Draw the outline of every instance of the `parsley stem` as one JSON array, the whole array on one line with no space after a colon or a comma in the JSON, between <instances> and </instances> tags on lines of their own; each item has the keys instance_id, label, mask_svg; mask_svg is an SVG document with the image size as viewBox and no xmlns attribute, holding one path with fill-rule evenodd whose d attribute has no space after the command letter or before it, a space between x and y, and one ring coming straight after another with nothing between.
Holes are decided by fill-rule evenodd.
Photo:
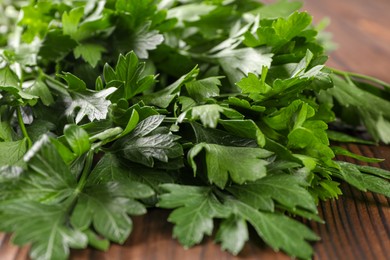
<instances>
[{"instance_id":1,"label":"parsley stem","mask_svg":"<svg viewBox=\"0 0 390 260\"><path fill-rule=\"evenodd\" d=\"M177 118L164 118L163 122L168 123L176 123L177 122Z\"/></svg>"},{"instance_id":2,"label":"parsley stem","mask_svg":"<svg viewBox=\"0 0 390 260\"><path fill-rule=\"evenodd\" d=\"M42 79L46 80L48 84L47 85L51 88L67 96L69 96L69 94L66 89L68 88L66 85L55 79L49 75L42 73Z\"/></svg>"},{"instance_id":3,"label":"parsley stem","mask_svg":"<svg viewBox=\"0 0 390 260\"><path fill-rule=\"evenodd\" d=\"M240 92L238 93L226 93L220 94L217 96L213 98L225 99L231 97L242 96L246 97L244 96L247 96L247 94L244 94Z\"/></svg>"},{"instance_id":4,"label":"parsley stem","mask_svg":"<svg viewBox=\"0 0 390 260\"><path fill-rule=\"evenodd\" d=\"M196 59L205 62L214 63L212 62L216 59L211 58L208 56L204 54L199 54L191 52L189 52L185 50L178 50L178 53L184 56L188 56L194 59Z\"/></svg>"},{"instance_id":5,"label":"parsley stem","mask_svg":"<svg viewBox=\"0 0 390 260\"><path fill-rule=\"evenodd\" d=\"M165 117L163 121L165 123L175 123L173 124L188 123L192 121L188 120L190 119L184 118L179 122L178 123L178 118L176 117Z\"/></svg>"},{"instance_id":6,"label":"parsley stem","mask_svg":"<svg viewBox=\"0 0 390 260\"><path fill-rule=\"evenodd\" d=\"M70 214L75 206L80 193L83 190L86 183L87 178L89 175L92 166L93 160L94 150L92 149L87 153L86 158L85 164L76 188L72 194L67 200L68 206L67 210L68 214Z\"/></svg>"},{"instance_id":7,"label":"parsley stem","mask_svg":"<svg viewBox=\"0 0 390 260\"><path fill-rule=\"evenodd\" d=\"M328 67L332 72L338 75L344 76L348 76L356 78L370 81L379 85L382 86L388 90L390 90L390 84L387 83L383 81L370 76L360 74L351 72L344 71Z\"/></svg>"},{"instance_id":8,"label":"parsley stem","mask_svg":"<svg viewBox=\"0 0 390 260\"><path fill-rule=\"evenodd\" d=\"M24 137L26 138L28 147L29 149L32 145L32 142L29 136L24 123L23 118L21 111L21 110L20 106L17 106L17 109L16 107L18 122Z\"/></svg>"},{"instance_id":9,"label":"parsley stem","mask_svg":"<svg viewBox=\"0 0 390 260\"><path fill-rule=\"evenodd\" d=\"M93 157L95 153L94 150L90 150L87 154L87 158L85 161L85 163L83 171L81 174L81 176L79 182L77 186L77 190L82 190L87 182L87 178L91 170L93 161Z\"/></svg>"},{"instance_id":10,"label":"parsley stem","mask_svg":"<svg viewBox=\"0 0 390 260\"><path fill-rule=\"evenodd\" d=\"M94 153L94 150L90 150L87 154L87 156L85 164L80 178L77 186L76 191L81 192L83 189L86 183L87 177L88 177L92 166Z\"/></svg>"},{"instance_id":11,"label":"parsley stem","mask_svg":"<svg viewBox=\"0 0 390 260\"><path fill-rule=\"evenodd\" d=\"M164 120L164 122L169 123L175 123L177 121L177 117L165 117Z\"/></svg>"}]
</instances>

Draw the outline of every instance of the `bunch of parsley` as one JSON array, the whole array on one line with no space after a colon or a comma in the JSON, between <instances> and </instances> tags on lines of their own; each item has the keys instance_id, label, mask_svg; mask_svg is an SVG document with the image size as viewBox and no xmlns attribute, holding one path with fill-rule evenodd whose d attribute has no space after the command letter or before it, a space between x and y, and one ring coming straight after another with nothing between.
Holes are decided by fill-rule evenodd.
<instances>
[{"instance_id":1,"label":"bunch of parsley","mask_svg":"<svg viewBox=\"0 0 390 260\"><path fill-rule=\"evenodd\" d=\"M0 230L13 233L13 242L18 245L31 244L30 256L35 259L60 259L68 257L70 248L84 248L89 245L106 251L110 242L123 243L132 231L131 215L145 214L149 206L173 209L167 221L174 223L173 235L185 247L193 246L213 232L215 219L219 219L215 239L223 249L238 254L248 239L248 225L272 248L300 258L311 258L313 251L308 241L318 240L317 235L293 217L298 216L320 222L316 205L318 201L334 198L341 194L338 181L343 180L364 191L369 190L390 196L389 171L334 160L335 155L343 154L368 162L378 162L376 158L367 158L330 145L329 139L340 141L367 142L328 128L339 130L357 123L364 126L375 141L390 142L389 84L365 76L338 71L325 66L327 43L322 40L308 13L298 11L301 3L284 1L269 5L252 0L93 0L63 1L57 0L17 1L1 0L0 5L0 179Z\"/></svg>"}]
</instances>

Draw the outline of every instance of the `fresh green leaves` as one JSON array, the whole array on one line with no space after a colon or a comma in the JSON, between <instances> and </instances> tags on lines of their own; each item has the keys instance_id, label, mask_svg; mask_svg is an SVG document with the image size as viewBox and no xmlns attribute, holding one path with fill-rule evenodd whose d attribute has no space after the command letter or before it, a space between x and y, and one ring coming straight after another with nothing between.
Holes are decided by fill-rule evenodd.
<instances>
[{"instance_id":1,"label":"fresh green leaves","mask_svg":"<svg viewBox=\"0 0 390 260\"><path fill-rule=\"evenodd\" d=\"M237 82L249 73L261 74L261 69L263 66L270 67L272 60L272 53L267 53L267 49L241 48L243 49L237 49L231 50L227 49L220 52L216 55L219 63L229 78L230 82L233 84Z\"/></svg>"},{"instance_id":2,"label":"fresh green leaves","mask_svg":"<svg viewBox=\"0 0 390 260\"><path fill-rule=\"evenodd\" d=\"M245 43L252 47L264 45L272 46L276 50L293 39L295 37L302 33L311 23L311 16L306 13L295 12L286 18L283 17L279 17L275 20L268 26L263 26L258 28L255 35L247 34L246 35Z\"/></svg>"},{"instance_id":3,"label":"fresh green leaves","mask_svg":"<svg viewBox=\"0 0 390 260\"><path fill-rule=\"evenodd\" d=\"M337 127L342 124L363 124L376 141L389 142L388 84L365 76L325 68L326 54L308 13L297 11L302 3L285 1L267 5L251 0L173 1L113 1L32 1L21 9L16 1L9 3L11 12L0 12L3 34L0 38L0 231L15 233L12 240L19 245L31 243L30 257L37 259L63 259L68 257L70 248L84 248L88 245L107 251L110 241L123 244L132 231L131 215L145 214L147 207L157 206L173 210L168 220L174 224L173 234L186 248L199 243L217 227L215 239L223 249L235 254L240 252L249 238L249 228L253 228L262 240L277 251L282 250L293 257L312 258L313 251L308 243L318 237L304 225L289 216L296 216L321 222L316 209L317 201L336 197L341 194L338 180L343 180L364 191L369 190L389 196L389 172L383 169L333 161L334 155L344 155L367 162L377 162L381 160L357 155L337 146L331 147L329 140L359 142L363 140L338 133Z\"/></svg>"},{"instance_id":4,"label":"fresh green leaves","mask_svg":"<svg viewBox=\"0 0 390 260\"><path fill-rule=\"evenodd\" d=\"M0 69L0 93L2 97L0 101L0 104L5 102L6 104L14 106L27 103L33 105L38 97L34 95L28 93L21 88L19 80L17 75L7 66Z\"/></svg>"},{"instance_id":5,"label":"fresh green leaves","mask_svg":"<svg viewBox=\"0 0 390 260\"><path fill-rule=\"evenodd\" d=\"M84 153L88 152L91 146L89 141L89 137L87 132L81 128L76 125L66 125L64 129L64 134L68 143L75 154L79 156L84 154Z\"/></svg>"},{"instance_id":6,"label":"fresh green leaves","mask_svg":"<svg viewBox=\"0 0 390 260\"><path fill-rule=\"evenodd\" d=\"M264 19L277 19L281 17L287 17L293 13L293 12L297 11L302 7L302 3L297 1L293 1L281 0L274 3L262 6L254 10L251 12L259 15Z\"/></svg>"},{"instance_id":7,"label":"fresh green leaves","mask_svg":"<svg viewBox=\"0 0 390 260\"><path fill-rule=\"evenodd\" d=\"M236 111L232 109L228 108L215 104L207 104L205 105L195 106L189 109L179 116L178 121L181 122L186 118L188 119L195 120L199 119L205 127L216 128L219 120L222 114L229 118L236 119L242 119L242 115Z\"/></svg>"},{"instance_id":8,"label":"fresh green leaves","mask_svg":"<svg viewBox=\"0 0 390 260\"><path fill-rule=\"evenodd\" d=\"M2 198L0 216L2 229L11 232L15 232L14 242L21 245L32 242L31 256L40 259L62 259L67 258L70 248L85 248L88 242L89 231L92 226L101 235L114 242L123 243L131 232L132 224L128 214L134 215L145 214L146 208L135 199L151 197L155 192L148 186L131 180L125 171L115 164L108 169L120 173L107 178L86 179L89 173L92 157L88 155L79 181L64 162L55 147L47 136L43 136L24 156L24 160L29 168L18 177L2 180L0 198ZM74 125L70 125L65 128L65 137L75 153L80 156L89 150L88 136L85 131ZM108 174L106 166L98 166L89 174L94 175L96 170L98 175ZM70 217L71 225L67 224ZM108 163L102 160L101 164Z\"/></svg>"},{"instance_id":9,"label":"fresh green leaves","mask_svg":"<svg viewBox=\"0 0 390 260\"><path fill-rule=\"evenodd\" d=\"M145 76L143 74L145 67L145 62L139 62L138 58L133 52L129 52L126 56L120 55L116 66L115 70L107 64L105 65L104 70L104 78L108 86L114 86L118 88L118 89L114 96L118 98L122 98L129 99L136 95L141 93L150 88L155 82L155 77L152 75Z\"/></svg>"},{"instance_id":10,"label":"fresh green leaves","mask_svg":"<svg viewBox=\"0 0 390 260\"><path fill-rule=\"evenodd\" d=\"M36 142L23 159L28 163L28 169L20 177L9 183L1 183L0 185L4 187L0 193L2 200L0 203L1 207L0 216L2 229L15 232L14 242L21 245L32 242L31 256L35 258L48 259L57 258L62 259L66 258L69 253L69 247L85 248L87 240L84 234L77 230L66 225L66 218L67 210L72 202L68 200L75 191L76 184L76 180L62 160L52 144L51 146L48 137L43 137L40 141Z\"/></svg>"},{"instance_id":11,"label":"fresh green leaves","mask_svg":"<svg viewBox=\"0 0 390 260\"><path fill-rule=\"evenodd\" d=\"M315 213L317 212L315 203L304 186L309 185L304 183L296 177L288 174L279 174L270 175L250 183L242 185L234 185L228 188L229 191L242 201L255 208L273 212L275 208L274 205L274 200L283 205L291 209L295 209L298 206Z\"/></svg>"},{"instance_id":12,"label":"fresh green leaves","mask_svg":"<svg viewBox=\"0 0 390 260\"><path fill-rule=\"evenodd\" d=\"M52 19L50 15L50 12L53 6L51 3L40 2L36 5L32 5L26 6L22 8L24 14L22 19L20 20L19 24L25 27L25 30L23 34L23 40L29 43L33 40L35 36L42 38L44 37L48 29L49 24Z\"/></svg>"},{"instance_id":13,"label":"fresh green leaves","mask_svg":"<svg viewBox=\"0 0 390 260\"><path fill-rule=\"evenodd\" d=\"M21 139L23 140L13 141L8 141L0 142L0 154L1 154L5 155L0 158L0 166L13 165L17 164L27 151L27 144L26 139Z\"/></svg>"},{"instance_id":14,"label":"fresh green leaves","mask_svg":"<svg viewBox=\"0 0 390 260\"><path fill-rule=\"evenodd\" d=\"M259 211L237 200L228 200L227 207L231 208L234 213L240 217L246 220L254 227L256 231L261 237L265 241L275 250L282 249L291 255L302 258L309 258L312 254L312 249L306 240L318 240L318 237L309 229L304 225L282 214L275 214Z\"/></svg>"},{"instance_id":15,"label":"fresh green leaves","mask_svg":"<svg viewBox=\"0 0 390 260\"><path fill-rule=\"evenodd\" d=\"M183 155L182 147L176 142L179 137L172 134L165 128L159 128L159 126L162 122L165 116L158 115L156 116L151 116L140 122L138 126L134 130L131 135L120 140L120 148L118 148L123 157L134 162L140 163L147 166L152 167L154 166L154 159L167 163L169 159L179 158Z\"/></svg>"},{"instance_id":16,"label":"fresh green leaves","mask_svg":"<svg viewBox=\"0 0 390 260\"><path fill-rule=\"evenodd\" d=\"M66 108L65 114L70 115L76 113L75 122L78 123L86 116L91 121L105 119L108 112L108 108L111 102L106 98L117 90L113 86L99 91L95 91L87 89L85 82L73 75L66 72L62 77L67 82L68 86L68 92L71 99L70 105Z\"/></svg>"},{"instance_id":17,"label":"fresh green leaves","mask_svg":"<svg viewBox=\"0 0 390 260\"><path fill-rule=\"evenodd\" d=\"M137 55L141 58L143 59L147 59L149 55L149 51L154 50L163 42L164 38L164 37L155 30L150 30L150 26L149 24L145 24L144 26L139 28L134 34L133 37L132 48Z\"/></svg>"},{"instance_id":18,"label":"fresh green leaves","mask_svg":"<svg viewBox=\"0 0 390 260\"><path fill-rule=\"evenodd\" d=\"M216 241L221 243L221 248L230 252L235 255L237 255L241 251L244 246L245 242L249 239L248 228L245 219L235 216L231 216L223 221L216 235Z\"/></svg>"},{"instance_id":19,"label":"fresh green leaves","mask_svg":"<svg viewBox=\"0 0 390 260\"><path fill-rule=\"evenodd\" d=\"M72 101L65 114L72 115L77 109L76 115L75 122L78 123L85 117L86 117L91 121L97 120L101 120L106 118L108 112L108 108L111 102L105 98L117 90L114 88L111 88L96 92L88 90L71 94L72 97Z\"/></svg>"},{"instance_id":20,"label":"fresh green leaves","mask_svg":"<svg viewBox=\"0 0 390 260\"><path fill-rule=\"evenodd\" d=\"M199 102L204 100L208 98L218 96L219 92L220 92L219 87L221 84L220 79L217 77L208 77L210 78L206 78L194 81L189 82L185 85L187 90L190 97Z\"/></svg>"},{"instance_id":21,"label":"fresh green leaves","mask_svg":"<svg viewBox=\"0 0 390 260\"><path fill-rule=\"evenodd\" d=\"M173 232L175 237L177 237L182 244L187 247L200 242L204 235L210 235L213 230L213 218L226 218L219 228L217 235L217 240L222 242L222 247L235 254L241 250L248 237L246 221L250 223L264 240L276 250L282 249L291 254L303 258L308 258L312 254L312 250L306 240L316 240L319 238L304 225L282 214L260 211L241 201L218 193L214 193L214 190L206 187L190 186L182 186L174 184L165 184L161 187L168 192L161 196L160 207L169 208L176 208L170 215L168 220L176 224Z\"/></svg>"},{"instance_id":22,"label":"fresh green leaves","mask_svg":"<svg viewBox=\"0 0 390 260\"><path fill-rule=\"evenodd\" d=\"M162 195L159 205L160 207L169 208L178 208L172 212L168 220L176 224L172 235L178 239L185 247L189 247L200 242L204 235L211 235L213 228L213 218L219 217L219 218L228 216L229 210L220 203L209 187L197 187L181 186L174 184L166 184L161 187L170 192Z\"/></svg>"},{"instance_id":23,"label":"fresh green leaves","mask_svg":"<svg viewBox=\"0 0 390 260\"><path fill-rule=\"evenodd\" d=\"M195 79L199 72L199 69L196 67L191 70L191 71L184 75L168 86L158 91L145 95L142 99L146 104L151 105L157 106L163 108L167 108L171 103L179 94L183 85L189 82L191 82Z\"/></svg>"},{"instance_id":24,"label":"fresh green leaves","mask_svg":"<svg viewBox=\"0 0 390 260\"><path fill-rule=\"evenodd\" d=\"M97 232L106 238L117 243L124 243L132 229L132 222L128 214L139 215L146 213L146 208L140 203L129 197L126 190L132 187L126 187L122 184L117 182L108 182L110 183L96 184L88 184L80 195L77 203L72 214L71 221L72 225L80 229L84 230L88 228L92 225ZM146 197L153 195L153 191L151 191L149 187L145 187L149 191L143 195ZM142 189L144 187L139 184L137 188Z\"/></svg>"},{"instance_id":25,"label":"fresh green leaves","mask_svg":"<svg viewBox=\"0 0 390 260\"><path fill-rule=\"evenodd\" d=\"M74 50L74 54L75 58L77 58L81 57L93 67L95 67L101 59L102 55L102 52L106 51L105 50L105 48L99 45L95 44L90 44L86 44L78 45Z\"/></svg>"},{"instance_id":26,"label":"fresh green leaves","mask_svg":"<svg viewBox=\"0 0 390 260\"><path fill-rule=\"evenodd\" d=\"M67 259L70 252L69 247L80 249L87 247L87 239L86 235L76 229L70 228L66 225L66 210L60 205L47 205L35 202L27 202L22 200L20 201L15 201L11 204L1 205L2 211L0 215L1 222L0 227L5 231L14 232L13 242L18 245L23 245L31 242L30 256L35 259Z\"/></svg>"},{"instance_id":27,"label":"fresh green leaves","mask_svg":"<svg viewBox=\"0 0 390 260\"><path fill-rule=\"evenodd\" d=\"M258 148L240 147L230 147L213 144L201 143L194 146L188 153L189 162L196 175L198 167L194 157L198 156L203 149L205 152L205 159L207 167L207 175L210 182L221 188L224 188L230 178L235 183L242 184L248 181L254 181L263 177L266 175L266 165L269 163L263 159L272 155L272 153L266 150Z\"/></svg>"},{"instance_id":28,"label":"fresh green leaves","mask_svg":"<svg viewBox=\"0 0 390 260\"><path fill-rule=\"evenodd\" d=\"M80 21L84 14L84 8L80 7L79 8L75 8L69 11L69 13L65 12L62 16L63 33L66 35L70 35L73 38L75 38L78 26Z\"/></svg>"},{"instance_id":29,"label":"fresh green leaves","mask_svg":"<svg viewBox=\"0 0 390 260\"><path fill-rule=\"evenodd\" d=\"M340 170L336 173L338 177L342 178L344 180L359 189L363 191L369 190L374 192L383 194L388 197L390 196L390 192L389 171L380 171L387 174L376 174L376 170L369 167L365 168L359 167L353 164L345 162L338 162L338 165L340 165Z\"/></svg>"},{"instance_id":30,"label":"fresh green leaves","mask_svg":"<svg viewBox=\"0 0 390 260\"><path fill-rule=\"evenodd\" d=\"M389 138L390 134L390 120L387 111L390 104L388 100L379 97L371 93L368 93L356 86L356 85L347 75L345 79L333 74L332 79L336 87L328 90L327 93L335 99L343 108L341 115L345 115L352 113L357 116L358 122L361 121L366 127L369 132L376 141L380 140L387 144L390 142ZM371 105L375 103L375 107ZM348 119L344 119L348 122Z\"/></svg>"}]
</instances>

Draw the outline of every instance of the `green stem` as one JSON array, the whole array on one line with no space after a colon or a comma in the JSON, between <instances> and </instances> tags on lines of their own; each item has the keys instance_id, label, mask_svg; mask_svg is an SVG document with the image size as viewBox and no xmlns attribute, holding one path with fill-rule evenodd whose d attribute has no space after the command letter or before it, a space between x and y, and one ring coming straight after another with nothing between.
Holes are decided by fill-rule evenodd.
<instances>
[{"instance_id":1,"label":"green stem","mask_svg":"<svg viewBox=\"0 0 390 260\"><path fill-rule=\"evenodd\" d=\"M90 173L90 171L92 167L94 152L94 150L90 150L87 154L87 156L85 164L80 178L77 186L76 190L78 193L82 191L86 183L88 177Z\"/></svg>"},{"instance_id":2,"label":"green stem","mask_svg":"<svg viewBox=\"0 0 390 260\"><path fill-rule=\"evenodd\" d=\"M89 177L90 172L93 162L94 151L93 149L88 152L86 156L87 156L84 167L79 180L76 188L72 194L66 201L67 209L66 209L69 214L73 209L75 206L80 193L82 192L87 181L88 175Z\"/></svg>"},{"instance_id":3,"label":"green stem","mask_svg":"<svg viewBox=\"0 0 390 260\"><path fill-rule=\"evenodd\" d=\"M166 123L176 123L177 122L177 118L175 117L165 117L163 121Z\"/></svg>"},{"instance_id":4,"label":"green stem","mask_svg":"<svg viewBox=\"0 0 390 260\"><path fill-rule=\"evenodd\" d=\"M185 50L179 50L178 53L184 56L188 56L194 59L195 59L208 63L215 63L215 58L213 58L209 56L202 54L200 54L189 52Z\"/></svg>"},{"instance_id":5,"label":"green stem","mask_svg":"<svg viewBox=\"0 0 390 260\"><path fill-rule=\"evenodd\" d=\"M25 137L27 141L28 147L29 149L32 146L32 142L29 136L24 123L23 118L21 111L21 109L19 105L16 109L17 113L18 122L24 137Z\"/></svg>"},{"instance_id":6,"label":"green stem","mask_svg":"<svg viewBox=\"0 0 390 260\"><path fill-rule=\"evenodd\" d=\"M67 92L67 88L69 88L64 84L57 80L56 80L52 77L51 76L44 73L42 73L42 79L47 81L49 83L48 86L53 89L59 92L64 95L69 96L69 93Z\"/></svg>"},{"instance_id":7,"label":"green stem","mask_svg":"<svg viewBox=\"0 0 390 260\"><path fill-rule=\"evenodd\" d=\"M216 98L221 99L221 98L225 99L226 98L232 97L241 96L245 97L249 95L245 94L239 92L237 93L226 93L220 94L217 96L213 98Z\"/></svg>"},{"instance_id":8,"label":"green stem","mask_svg":"<svg viewBox=\"0 0 390 260\"><path fill-rule=\"evenodd\" d=\"M177 117L165 117L163 121L165 123L177 123ZM180 122L182 123L186 123L190 122L190 120L186 118L185 118Z\"/></svg>"},{"instance_id":9,"label":"green stem","mask_svg":"<svg viewBox=\"0 0 390 260\"><path fill-rule=\"evenodd\" d=\"M382 86L386 88L388 90L390 90L390 84L387 83L383 81L373 77L356 73L351 72L343 71L336 69L328 67L327 68L329 69L335 74L343 76L348 76L365 80L367 80Z\"/></svg>"}]
</instances>

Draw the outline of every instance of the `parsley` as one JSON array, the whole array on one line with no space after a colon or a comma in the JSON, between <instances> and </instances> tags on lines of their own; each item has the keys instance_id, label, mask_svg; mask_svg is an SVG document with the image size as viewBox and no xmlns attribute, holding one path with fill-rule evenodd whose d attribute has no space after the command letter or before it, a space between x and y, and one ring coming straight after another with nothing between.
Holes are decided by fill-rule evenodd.
<instances>
[{"instance_id":1,"label":"parsley","mask_svg":"<svg viewBox=\"0 0 390 260\"><path fill-rule=\"evenodd\" d=\"M322 43L308 13L298 11L302 3L285 1L267 5L252 0L178 1L21 1L1 3L0 21L4 24L0 41L0 230L13 233L13 242L18 245L31 244L30 256L35 259L67 259L70 249L92 246L105 251L111 242L124 243L132 231L132 215L146 214L148 206L173 209L167 221L174 223L173 235L186 247L194 246L216 231L215 240L226 250L237 255L249 238L248 229L253 228L262 240L275 250L283 250L292 257L311 258L313 251L309 243L320 238L292 216L297 216L321 222L316 206L318 201L341 196L340 181L345 181L363 191L372 191L389 196L390 171L333 160L336 155L344 155L366 162L378 162L382 159L364 157L330 144L329 140L364 143L390 143L389 84L363 75L335 70L325 66L327 43ZM364 140L339 132L340 121L345 125L363 125L374 141Z\"/></svg>"}]
</instances>

